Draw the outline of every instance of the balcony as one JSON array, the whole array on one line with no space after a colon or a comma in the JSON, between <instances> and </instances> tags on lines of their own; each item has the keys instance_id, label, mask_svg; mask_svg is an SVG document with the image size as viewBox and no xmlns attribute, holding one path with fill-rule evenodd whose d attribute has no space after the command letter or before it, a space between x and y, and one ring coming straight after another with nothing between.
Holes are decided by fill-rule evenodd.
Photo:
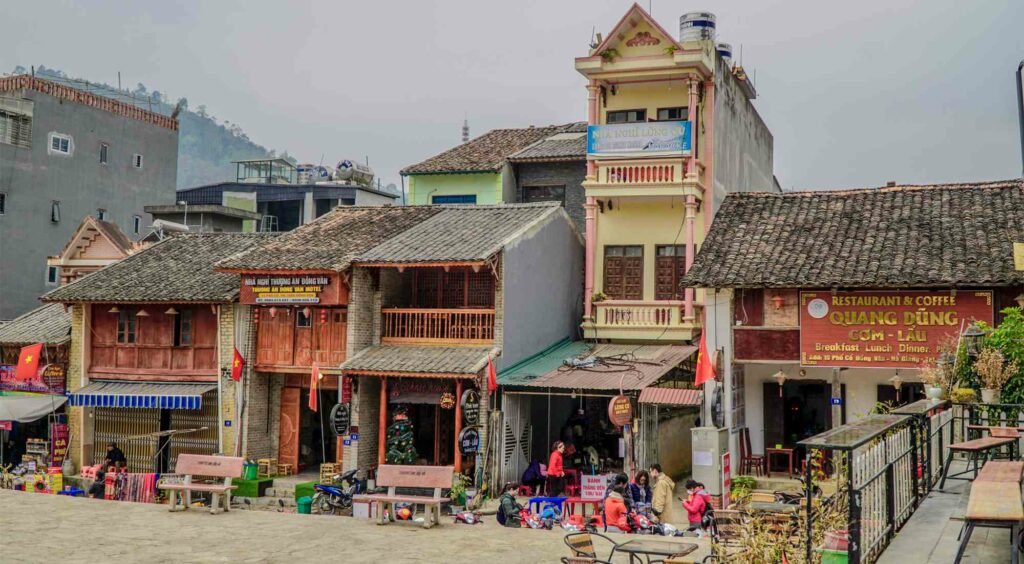
<instances>
[{"instance_id":1,"label":"balcony","mask_svg":"<svg viewBox=\"0 0 1024 564\"><path fill-rule=\"evenodd\" d=\"M597 161L596 176L585 181L584 186L588 196L600 197L621 196L681 196L691 195L702 198L704 189L704 166L701 162L680 157L671 159L659 158Z\"/></svg>"},{"instance_id":2,"label":"balcony","mask_svg":"<svg viewBox=\"0 0 1024 564\"><path fill-rule=\"evenodd\" d=\"M494 338L495 309L462 309L384 308L382 312L382 327L381 342L385 344L491 344Z\"/></svg>"},{"instance_id":3,"label":"balcony","mask_svg":"<svg viewBox=\"0 0 1024 564\"><path fill-rule=\"evenodd\" d=\"M590 339L682 341L693 339L694 331L701 326L695 320L683 318L684 306L682 301L637 301L609 300L593 304L594 318L584 320L583 326L585 338ZM695 317L699 319L699 306L695 306Z\"/></svg>"}]
</instances>

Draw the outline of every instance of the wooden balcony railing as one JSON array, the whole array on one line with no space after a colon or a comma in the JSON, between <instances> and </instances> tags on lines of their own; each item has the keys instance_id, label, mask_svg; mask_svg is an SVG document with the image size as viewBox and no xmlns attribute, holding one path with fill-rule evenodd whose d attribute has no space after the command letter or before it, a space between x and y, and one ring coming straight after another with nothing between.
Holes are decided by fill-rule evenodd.
<instances>
[{"instance_id":1,"label":"wooden balcony railing","mask_svg":"<svg viewBox=\"0 0 1024 564\"><path fill-rule=\"evenodd\" d=\"M393 344L429 343L478 344L492 343L494 338L495 309L431 309L409 308L388 308L382 310L382 343Z\"/></svg>"}]
</instances>

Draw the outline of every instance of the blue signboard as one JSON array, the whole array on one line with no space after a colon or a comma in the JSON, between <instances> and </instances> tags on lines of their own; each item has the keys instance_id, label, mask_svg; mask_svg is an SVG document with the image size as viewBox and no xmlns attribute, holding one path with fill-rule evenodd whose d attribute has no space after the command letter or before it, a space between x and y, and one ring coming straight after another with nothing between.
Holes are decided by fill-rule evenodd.
<instances>
[{"instance_id":1,"label":"blue signboard","mask_svg":"<svg viewBox=\"0 0 1024 564\"><path fill-rule=\"evenodd\" d=\"M831 397L830 400L831 405L838 406L842 405L842 398L840 397Z\"/></svg>"},{"instance_id":2,"label":"blue signboard","mask_svg":"<svg viewBox=\"0 0 1024 564\"><path fill-rule=\"evenodd\" d=\"M344 439L343 442L343 446L351 446L351 440L349 439Z\"/></svg>"},{"instance_id":3,"label":"blue signboard","mask_svg":"<svg viewBox=\"0 0 1024 564\"><path fill-rule=\"evenodd\" d=\"M359 440L359 435L355 433L352 433L350 436L350 440Z\"/></svg>"},{"instance_id":4,"label":"blue signboard","mask_svg":"<svg viewBox=\"0 0 1024 564\"><path fill-rule=\"evenodd\" d=\"M621 156L636 155L689 155L691 151L692 123L688 121L666 121L664 122L646 122L588 126L587 151L589 155Z\"/></svg>"}]
</instances>

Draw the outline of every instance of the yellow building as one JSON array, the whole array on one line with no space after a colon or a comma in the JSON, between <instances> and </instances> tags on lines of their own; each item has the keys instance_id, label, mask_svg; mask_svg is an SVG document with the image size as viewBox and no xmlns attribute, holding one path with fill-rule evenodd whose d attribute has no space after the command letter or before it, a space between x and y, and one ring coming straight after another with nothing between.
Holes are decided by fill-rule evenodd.
<instances>
[{"instance_id":1,"label":"yellow building","mask_svg":"<svg viewBox=\"0 0 1024 564\"><path fill-rule=\"evenodd\" d=\"M586 235L587 245L584 332L587 339L617 342L680 342L692 340L702 321L702 295L679 285L704 237L717 206L729 191L778 191L772 172L772 136L752 105L755 90L741 67L732 64L727 53L719 53L714 40L714 15L684 17L685 41L677 40L636 3L603 40L600 35L587 56L576 58L575 68L588 79L588 157L586 182ZM708 30L693 38L694 21Z\"/></svg>"}]
</instances>

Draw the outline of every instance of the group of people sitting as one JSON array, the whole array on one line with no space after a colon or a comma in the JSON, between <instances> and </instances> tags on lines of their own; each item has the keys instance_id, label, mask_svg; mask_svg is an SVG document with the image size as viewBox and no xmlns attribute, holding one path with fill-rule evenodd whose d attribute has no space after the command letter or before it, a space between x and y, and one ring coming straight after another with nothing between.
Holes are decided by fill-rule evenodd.
<instances>
[{"instance_id":1,"label":"group of people sitting","mask_svg":"<svg viewBox=\"0 0 1024 564\"><path fill-rule=\"evenodd\" d=\"M649 470L640 470L631 482L626 474L618 474L612 479L601 503L601 513L593 522L604 530L616 532L636 532L638 518L642 517L647 522L658 524L681 524L682 520L673 501L675 484L671 478L663 472L660 464L652 464ZM693 480L686 482L687 499L679 498L681 508L686 511L687 530L700 536L707 525L707 516L711 510L711 500L703 485ZM505 486L500 502L499 519L506 527L521 527L524 513L522 505L515 499L519 489L519 483L510 483ZM558 460L553 460L556 464L548 466L549 484L553 465L558 473ZM548 496L555 497L562 493L555 487L555 494L549 489Z\"/></svg>"}]
</instances>

